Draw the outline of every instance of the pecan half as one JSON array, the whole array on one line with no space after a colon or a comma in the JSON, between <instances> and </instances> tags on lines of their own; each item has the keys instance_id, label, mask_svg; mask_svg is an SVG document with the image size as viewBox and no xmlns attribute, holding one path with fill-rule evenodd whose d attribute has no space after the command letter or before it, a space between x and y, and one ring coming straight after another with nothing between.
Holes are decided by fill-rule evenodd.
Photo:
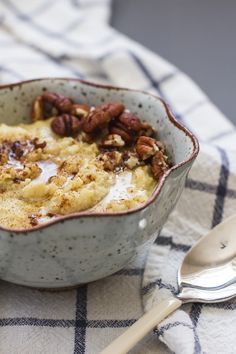
<instances>
[{"instance_id":1,"label":"pecan half","mask_svg":"<svg viewBox=\"0 0 236 354\"><path fill-rule=\"evenodd\" d=\"M152 134L151 131L153 132L152 128L151 127L148 123L143 123L135 114L128 112L124 112L113 121L111 122L110 127L110 132L114 134L119 134L127 144L130 144L136 140L139 135L147 135L145 134L147 131L148 135Z\"/></svg>"},{"instance_id":2,"label":"pecan half","mask_svg":"<svg viewBox=\"0 0 236 354\"><path fill-rule=\"evenodd\" d=\"M125 107L121 102L111 102L109 103L108 103L100 105L100 106L103 111L108 111L112 118L116 118L117 117L124 111Z\"/></svg>"},{"instance_id":3,"label":"pecan half","mask_svg":"<svg viewBox=\"0 0 236 354\"><path fill-rule=\"evenodd\" d=\"M31 114L31 118L33 122L44 119L44 107L43 100L42 96L37 96L34 100L32 104Z\"/></svg>"},{"instance_id":4,"label":"pecan half","mask_svg":"<svg viewBox=\"0 0 236 354\"><path fill-rule=\"evenodd\" d=\"M61 113L70 113L73 103L73 101L69 98L61 94L56 93L52 92L47 92L42 95L42 98L45 103L46 102L50 103L53 106Z\"/></svg>"},{"instance_id":5,"label":"pecan half","mask_svg":"<svg viewBox=\"0 0 236 354\"><path fill-rule=\"evenodd\" d=\"M132 143L134 139L133 134L129 134L131 133L127 132L126 127L125 127L121 125L117 124L114 126L110 127L109 131L110 131L111 135L112 134L120 135L121 137L125 142L125 143L130 144Z\"/></svg>"},{"instance_id":6,"label":"pecan half","mask_svg":"<svg viewBox=\"0 0 236 354\"><path fill-rule=\"evenodd\" d=\"M63 115L55 117L52 121L51 124L51 128L55 134L65 137L66 136L70 136L72 137L77 135L79 131L81 124L77 118L77 117L67 114L63 114Z\"/></svg>"},{"instance_id":7,"label":"pecan half","mask_svg":"<svg viewBox=\"0 0 236 354\"><path fill-rule=\"evenodd\" d=\"M37 96L34 100L32 105L32 109L31 116L33 122L40 120L43 120L53 115L53 114L64 113L70 113L71 110L73 105L73 101L69 98L57 93L51 92L46 92L41 96ZM53 107L54 109L55 112L53 112Z\"/></svg>"},{"instance_id":8,"label":"pecan half","mask_svg":"<svg viewBox=\"0 0 236 354\"><path fill-rule=\"evenodd\" d=\"M125 126L127 130L138 133L144 126L139 117L138 117L134 114L130 112L124 112L121 116L120 114L118 121Z\"/></svg>"},{"instance_id":9,"label":"pecan half","mask_svg":"<svg viewBox=\"0 0 236 354\"><path fill-rule=\"evenodd\" d=\"M106 147L122 147L126 144L125 143L121 136L117 134L110 134L105 138L106 139L102 141L101 146Z\"/></svg>"},{"instance_id":10,"label":"pecan half","mask_svg":"<svg viewBox=\"0 0 236 354\"><path fill-rule=\"evenodd\" d=\"M154 139L150 137L142 136L140 136L137 141L136 146L136 150L138 154L142 160L145 160L154 155L155 155L156 152L159 151L159 147L157 141Z\"/></svg>"},{"instance_id":11,"label":"pecan half","mask_svg":"<svg viewBox=\"0 0 236 354\"><path fill-rule=\"evenodd\" d=\"M151 163L151 168L155 179L158 180L160 179L163 174L167 171L169 167L164 156L162 151L158 151L153 157Z\"/></svg>"},{"instance_id":12,"label":"pecan half","mask_svg":"<svg viewBox=\"0 0 236 354\"><path fill-rule=\"evenodd\" d=\"M99 129L102 129L107 126L110 121L114 118L115 118L122 113L124 109L124 105L121 103L117 102L113 102L111 103L105 104L98 106L87 115L83 120L82 130L87 133L90 133L94 132Z\"/></svg>"}]
</instances>

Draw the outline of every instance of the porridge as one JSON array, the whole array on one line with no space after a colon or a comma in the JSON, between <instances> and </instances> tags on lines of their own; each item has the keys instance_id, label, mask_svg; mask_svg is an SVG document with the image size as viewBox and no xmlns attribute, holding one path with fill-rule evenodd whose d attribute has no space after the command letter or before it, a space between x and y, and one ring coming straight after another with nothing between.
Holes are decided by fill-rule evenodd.
<instances>
[{"instance_id":1,"label":"porridge","mask_svg":"<svg viewBox=\"0 0 236 354\"><path fill-rule=\"evenodd\" d=\"M110 102L93 108L87 105L74 103L71 99L56 93L47 92L41 96L36 97L32 105L32 123L13 126L0 123L0 226L16 229L31 228L60 216L84 211L91 212L116 212L136 208L147 202L161 177L169 168L170 164L166 155L164 145L154 138L155 133L150 125L126 109L121 102Z\"/></svg>"}]
</instances>

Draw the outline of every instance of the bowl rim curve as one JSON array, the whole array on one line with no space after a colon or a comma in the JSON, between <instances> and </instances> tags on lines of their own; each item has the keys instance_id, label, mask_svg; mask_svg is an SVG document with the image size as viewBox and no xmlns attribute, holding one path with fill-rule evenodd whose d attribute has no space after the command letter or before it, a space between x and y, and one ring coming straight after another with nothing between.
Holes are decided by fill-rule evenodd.
<instances>
[{"instance_id":1,"label":"bowl rim curve","mask_svg":"<svg viewBox=\"0 0 236 354\"><path fill-rule=\"evenodd\" d=\"M189 137L193 145L193 150L191 154L188 158L173 166L163 174L158 184L154 190L150 198L148 198L147 202L139 207L119 212L95 212L93 213L84 211L60 216L57 218L31 228L16 228L16 229L0 226L0 231L2 231L19 234L26 234L47 228L50 226L73 219L79 219L83 217L117 217L136 213L146 208L153 203L160 193L167 177L174 171L194 160L197 156L199 152L199 142L195 135L176 118L170 106L166 101L154 94L141 90L122 87L96 83L77 78L57 77L44 77L42 78L38 78L20 81L13 83L0 85L0 90L9 89L11 90L15 87L30 83L47 80L56 80L80 82L85 85L109 90L141 93L147 96L151 96L162 103L166 111L169 121L178 129L183 131L185 135Z\"/></svg>"}]
</instances>

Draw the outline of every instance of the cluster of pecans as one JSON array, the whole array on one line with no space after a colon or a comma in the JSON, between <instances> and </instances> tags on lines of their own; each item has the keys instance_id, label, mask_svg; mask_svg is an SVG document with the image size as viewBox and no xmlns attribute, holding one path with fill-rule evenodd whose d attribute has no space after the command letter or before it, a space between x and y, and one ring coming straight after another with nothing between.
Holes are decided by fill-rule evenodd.
<instances>
[{"instance_id":1,"label":"cluster of pecans","mask_svg":"<svg viewBox=\"0 0 236 354\"><path fill-rule=\"evenodd\" d=\"M99 144L102 152L101 158L104 163L104 167L109 170L113 170L117 169L121 166L131 169L143 164L150 164L155 179L159 180L162 175L170 168L165 153L163 144L159 141L153 138L154 132L153 128L146 122L142 122L139 117L125 109L125 106L119 102L110 102L95 107L91 107L87 105L74 103L73 100L60 94L52 92L47 92L42 95L35 98L32 107L32 121L43 120L48 118L54 116L51 125L53 132L63 137L69 136L76 137L81 132L82 141L90 142L97 141L99 136L102 138Z\"/></svg>"}]
</instances>

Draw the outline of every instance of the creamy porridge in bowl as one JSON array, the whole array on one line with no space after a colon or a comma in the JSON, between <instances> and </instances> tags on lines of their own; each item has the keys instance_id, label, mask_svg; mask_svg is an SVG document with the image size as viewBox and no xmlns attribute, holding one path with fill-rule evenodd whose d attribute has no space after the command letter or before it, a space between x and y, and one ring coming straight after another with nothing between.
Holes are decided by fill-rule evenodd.
<instances>
[{"instance_id":1,"label":"creamy porridge in bowl","mask_svg":"<svg viewBox=\"0 0 236 354\"><path fill-rule=\"evenodd\" d=\"M75 102L70 98L54 92L47 92L35 98L32 104L32 123L9 126L5 124L0 124L0 225L8 228L27 229L57 218L61 216L85 211L94 212L118 212L136 208L144 204L149 199L163 174L169 169L170 163L163 143L156 139L156 133L153 127L135 114L126 109L122 102L110 102L95 106Z\"/></svg>"},{"instance_id":2,"label":"creamy porridge in bowl","mask_svg":"<svg viewBox=\"0 0 236 354\"><path fill-rule=\"evenodd\" d=\"M0 279L19 284L32 287L60 289L90 282L104 277L120 270L141 251L148 247L156 238L179 198L185 184L187 175L198 153L198 143L194 135L176 120L168 105L159 98L144 92L95 84L75 79L47 78L0 86Z\"/></svg>"}]
</instances>

